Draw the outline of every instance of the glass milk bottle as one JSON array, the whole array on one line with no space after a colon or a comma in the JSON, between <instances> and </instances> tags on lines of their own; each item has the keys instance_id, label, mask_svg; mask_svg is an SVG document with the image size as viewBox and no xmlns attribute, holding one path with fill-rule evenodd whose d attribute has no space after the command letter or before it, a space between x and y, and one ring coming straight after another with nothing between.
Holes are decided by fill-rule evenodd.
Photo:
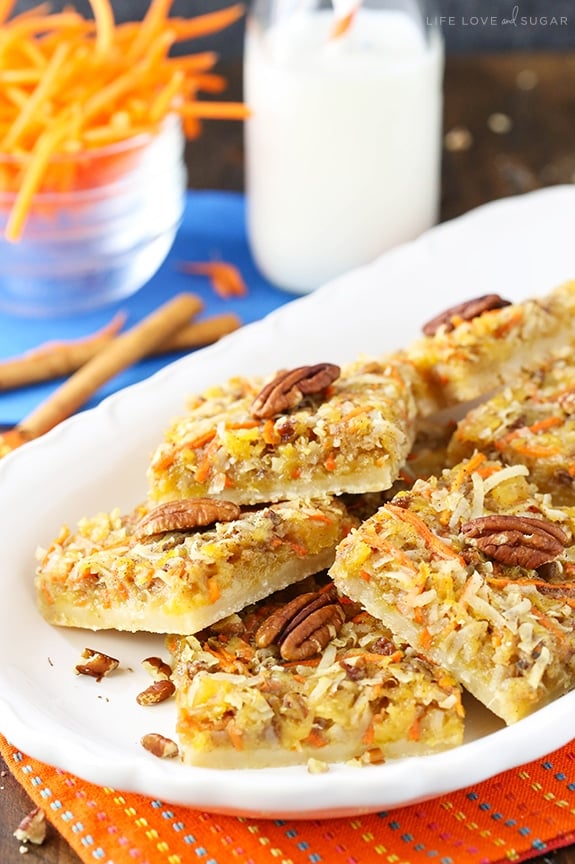
<instances>
[{"instance_id":1,"label":"glass milk bottle","mask_svg":"<svg viewBox=\"0 0 575 864\"><path fill-rule=\"evenodd\" d=\"M290 292L307 293L339 274L369 262L389 248L418 236L437 221L440 190L443 53L440 33L429 24L434 18L424 2L416 0L333 0L333 4L313 0L254 0L246 29L244 82L246 101L252 113L246 124L246 175L248 238L257 264L268 279Z\"/></svg>"}]
</instances>

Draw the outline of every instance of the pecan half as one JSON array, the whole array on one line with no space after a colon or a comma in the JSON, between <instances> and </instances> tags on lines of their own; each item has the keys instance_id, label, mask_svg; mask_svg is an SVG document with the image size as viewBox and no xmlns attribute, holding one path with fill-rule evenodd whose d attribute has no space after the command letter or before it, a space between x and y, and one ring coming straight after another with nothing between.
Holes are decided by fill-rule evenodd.
<instances>
[{"instance_id":1,"label":"pecan half","mask_svg":"<svg viewBox=\"0 0 575 864\"><path fill-rule=\"evenodd\" d=\"M220 522L232 521L241 517L241 509L237 504L223 499L197 498L191 499L171 501L158 505L141 518L135 526L133 535L136 540L168 532L191 530Z\"/></svg>"},{"instance_id":2,"label":"pecan half","mask_svg":"<svg viewBox=\"0 0 575 864\"><path fill-rule=\"evenodd\" d=\"M258 647L267 647L274 643L278 645L281 657L289 662L307 659L322 651L331 640L336 636L345 620L345 613L337 598L336 590L329 590L324 592L310 592L298 596L284 606L276 610L260 625L255 635L255 640Z\"/></svg>"},{"instance_id":3,"label":"pecan half","mask_svg":"<svg viewBox=\"0 0 575 864\"><path fill-rule=\"evenodd\" d=\"M422 330L425 336L433 336L443 325L448 332L455 328L457 320L469 321L487 311L502 308L512 303L496 294L486 294L450 307L437 315L422 326Z\"/></svg>"},{"instance_id":4,"label":"pecan half","mask_svg":"<svg viewBox=\"0 0 575 864\"><path fill-rule=\"evenodd\" d=\"M281 372L261 390L252 403L251 412L256 419L265 419L297 406L306 395L319 394L340 376L341 370L338 365L327 363L321 363L315 365L298 367L294 369Z\"/></svg>"},{"instance_id":5,"label":"pecan half","mask_svg":"<svg viewBox=\"0 0 575 864\"><path fill-rule=\"evenodd\" d=\"M569 538L560 526L545 519L525 516L499 515L495 514L471 520L461 526L461 531L468 540L488 557L505 565L536 569L554 560L569 543Z\"/></svg>"}]
</instances>

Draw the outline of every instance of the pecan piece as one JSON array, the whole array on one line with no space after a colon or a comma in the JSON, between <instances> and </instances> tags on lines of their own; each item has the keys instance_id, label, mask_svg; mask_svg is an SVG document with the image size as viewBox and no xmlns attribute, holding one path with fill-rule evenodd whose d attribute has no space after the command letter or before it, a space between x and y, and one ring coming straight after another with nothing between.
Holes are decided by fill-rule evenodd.
<instances>
[{"instance_id":1,"label":"pecan piece","mask_svg":"<svg viewBox=\"0 0 575 864\"><path fill-rule=\"evenodd\" d=\"M112 672L119 666L119 660L108 655L90 648L84 648L81 656L87 661L84 663L77 664L75 668L76 673L80 675L86 675L94 678L98 681Z\"/></svg>"},{"instance_id":2,"label":"pecan piece","mask_svg":"<svg viewBox=\"0 0 575 864\"><path fill-rule=\"evenodd\" d=\"M340 376L341 370L338 365L327 363L321 363L315 365L298 367L294 369L281 372L261 390L252 403L251 412L256 419L266 419L296 406L301 402L305 395L319 394Z\"/></svg>"},{"instance_id":3,"label":"pecan piece","mask_svg":"<svg viewBox=\"0 0 575 864\"><path fill-rule=\"evenodd\" d=\"M159 704L172 696L176 689L174 684L171 679L163 678L155 681L144 690L137 695L136 700L139 705L146 706Z\"/></svg>"},{"instance_id":4,"label":"pecan piece","mask_svg":"<svg viewBox=\"0 0 575 864\"><path fill-rule=\"evenodd\" d=\"M455 328L457 320L469 321L487 311L502 308L512 303L496 294L486 294L450 307L437 315L423 325L422 330L425 336L433 336L443 325L448 333Z\"/></svg>"},{"instance_id":5,"label":"pecan piece","mask_svg":"<svg viewBox=\"0 0 575 864\"><path fill-rule=\"evenodd\" d=\"M536 569L554 560L569 543L569 538L560 526L545 519L525 516L501 515L496 514L471 520L460 527L465 537L487 556L496 561L505 565Z\"/></svg>"},{"instance_id":6,"label":"pecan piece","mask_svg":"<svg viewBox=\"0 0 575 864\"><path fill-rule=\"evenodd\" d=\"M165 502L152 509L139 520L134 529L133 535L137 541L151 536L168 532L191 530L220 522L226 522L238 519L241 514L241 509L236 503L222 499L198 498Z\"/></svg>"},{"instance_id":7,"label":"pecan piece","mask_svg":"<svg viewBox=\"0 0 575 864\"><path fill-rule=\"evenodd\" d=\"M40 807L35 807L32 811L27 814L20 822L13 835L16 839L23 843L31 843L37 845L42 845L46 839L47 829L47 822L45 813Z\"/></svg>"},{"instance_id":8,"label":"pecan piece","mask_svg":"<svg viewBox=\"0 0 575 864\"><path fill-rule=\"evenodd\" d=\"M337 598L335 589L322 592L310 592L298 596L284 606L276 610L260 625L255 635L255 640L258 647L267 647L274 643L278 645L281 657L289 662L307 659L322 651L326 646L338 633L345 620L345 613Z\"/></svg>"},{"instance_id":9,"label":"pecan piece","mask_svg":"<svg viewBox=\"0 0 575 864\"><path fill-rule=\"evenodd\" d=\"M158 733L146 733L140 740L141 745L149 752L155 756L162 759L169 758L173 758L179 755L179 749L177 744L172 740Z\"/></svg>"},{"instance_id":10,"label":"pecan piece","mask_svg":"<svg viewBox=\"0 0 575 864\"><path fill-rule=\"evenodd\" d=\"M150 656L141 661L142 666L150 675L154 680L154 681L170 679L172 674L172 667L161 658L156 656Z\"/></svg>"}]
</instances>

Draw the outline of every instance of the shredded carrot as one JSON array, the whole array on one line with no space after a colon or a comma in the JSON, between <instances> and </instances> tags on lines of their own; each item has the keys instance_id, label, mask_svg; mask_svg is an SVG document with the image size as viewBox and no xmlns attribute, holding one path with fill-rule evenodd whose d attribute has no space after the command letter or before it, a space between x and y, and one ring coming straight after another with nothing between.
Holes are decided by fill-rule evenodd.
<instances>
[{"instance_id":1,"label":"shredded carrot","mask_svg":"<svg viewBox=\"0 0 575 864\"><path fill-rule=\"evenodd\" d=\"M494 334L498 339L509 333L509 331L520 324L523 318L523 310L517 308L507 321L501 323L496 329Z\"/></svg>"},{"instance_id":2,"label":"shredded carrot","mask_svg":"<svg viewBox=\"0 0 575 864\"><path fill-rule=\"evenodd\" d=\"M209 454L206 454L200 463L197 469L195 477L196 482L200 483L204 483L207 479L210 473L211 467L211 459Z\"/></svg>"},{"instance_id":3,"label":"shredded carrot","mask_svg":"<svg viewBox=\"0 0 575 864\"><path fill-rule=\"evenodd\" d=\"M519 427L508 432L495 442L495 447L500 451L509 446L519 453L532 458L544 458L549 456L558 455L560 451L557 447L533 444L530 444L523 436L528 433L538 434L563 424L563 420L559 417L555 415L550 415L528 426Z\"/></svg>"},{"instance_id":4,"label":"shredded carrot","mask_svg":"<svg viewBox=\"0 0 575 864\"><path fill-rule=\"evenodd\" d=\"M230 430L249 429L255 428L259 426L259 421L255 420L247 420L247 421L227 423L225 428Z\"/></svg>"},{"instance_id":5,"label":"shredded carrot","mask_svg":"<svg viewBox=\"0 0 575 864\"><path fill-rule=\"evenodd\" d=\"M419 640L420 638L420 644L423 649L428 649L432 641L432 636L430 632L426 626L421 630Z\"/></svg>"},{"instance_id":6,"label":"shredded carrot","mask_svg":"<svg viewBox=\"0 0 575 864\"><path fill-rule=\"evenodd\" d=\"M553 415L550 415L532 424L529 428L533 433L535 433L559 426L563 424L563 421L561 417Z\"/></svg>"},{"instance_id":7,"label":"shredded carrot","mask_svg":"<svg viewBox=\"0 0 575 864\"><path fill-rule=\"evenodd\" d=\"M89 0L94 16L96 24L96 52L100 55L106 55L112 47L113 43L115 23L113 11L111 5L110 0Z\"/></svg>"},{"instance_id":8,"label":"shredded carrot","mask_svg":"<svg viewBox=\"0 0 575 864\"><path fill-rule=\"evenodd\" d=\"M454 488L457 489L462 485L466 478L470 477L477 469L481 467L486 458L485 454L478 451L476 451L470 459L460 468L454 481Z\"/></svg>"},{"instance_id":9,"label":"shredded carrot","mask_svg":"<svg viewBox=\"0 0 575 864\"><path fill-rule=\"evenodd\" d=\"M175 459L175 452L173 449L165 453L161 458L157 458L154 462L153 467L154 471L158 472L162 472L166 470L174 463Z\"/></svg>"},{"instance_id":10,"label":"shredded carrot","mask_svg":"<svg viewBox=\"0 0 575 864\"><path fill-rule=\"evenodd\" d=\"M212 429L203 434L198 436L190 441L186 442L184 446L187 449L197 449L202 447L208 444L215 438L216 434L216 430Z\"/></svg>"},{"instance_id":11,"label":"shredded carrot","mask_svg":"<svg viewBox=\"0 0 575 864\"><path fill-rule=\"evenodd\" d=\"M275 425L273 418L268 418L264 424L264 427L262 433L262 437L265 443L271 446L278 444L282 439L275 427Z\"/></svg>"},{"instance_id":12,"label":"shredded carrot","mask_svg":"<svg viewBox=\"0 0 575 864\"><path fill-rule=\"evenodd\" d=\"M15 0L1 0L0 5L0 24L3 24L10 15L15 4Z\"/></svg>"},{"instance_id":13,"label":"shredded carrot","mask_svg":"<svg viewBox=\"0 0 575 864\"><path fill-rule=\"evenodd\" d=\"M199 135L203 119L243 120L249 113L245 105L235 102L198 102L198 92L221 93L227 85L226 79L211 72L218 58L212 50L194 55L171 53L175 44L209 35L233 24L245 13L241 3L192 18L169 17L173 0L151 0L143 20L116 24L111 0L90 0L91 18L67 7L55 13L47 2L13 16L14 0L0 0L0 151L8 157L0 178L0 191L14 195L4 236L11 241L19 240L38 192L92 188L100 185L99 168L92 157L97 148L120 141L157 134L168 115L180 115L185 134ZM215 289L227 297L246 293L239 274L221 269L212 275ZM135 155L117 152L115 165L107 165L108 181L120 178ZM64 166L60 157L68 157L81 154L83 160L69 159Z\"/></svg>"},{"instance_id":14,"label":"shredded carrot","mask_svg":"<svg viewBox=\"0 0 575 864\"><path fill-rule=\"evenodd\" d=\"M333 454L331 454L324 460L324 466L326 470L330 472L335 470L337 466L336 460Z\"/></svg>"},{"instance_id":15,"label":"shredded carrot","mask_svg":"<svg viewBox=\"0 0 575 864\"><path fill-rule=\"evenodd\" d=\"M227 724L226 729L227 733L234 748L235 749L240 751L244 749L244 744L241 732L237 728L233 720Z\"/></svg>"},{"instance_id":16,"label":"shredded carrot","mask_svg":"<svg viewBox=\"0 0 575 864\"><path fill-rule=\"evenodd\" d=\"M410 727L408 731L408 739L412 741L418 741L421 736L421 725L420 718L416 717Z\"/></svg>"},{"instance_id":17,"label":"shredded carrot","mask_svg":"<svg viewBox=\"0 0 575 864\"><path fill-rule=\"evenodd\" d=\"M561 453L561 449L557 447L538 445L532 445L522 442L521 440L515 439L512 445L513 450L525 456L533 458L545 458L562 454Z\"/></svg>"},{"instance_id":18,"label":"shredded carrot","mask_svg":"<svg viewBox=\"0 0 575 864\"><path fill-rule=\"evenodd\" d=\"M243 15L245 10L243 4L235 4L235 5L190 19L183 19L181 18L173 19L173 23L178 35L178 41L184 41L201 37L217 32L229 26L239 20Z\"/></svg>"},{"instance_id":19,"label":"shredded carrot","mask_svg":"<svg viewBox=\"0 0 575 864\"><path fill-rule=\"evenodd\" d=\"M164 26L172 4L172 0L152 0L128 51L128 58L132 62L145 53L153 39Z\"/></svg>"},{"instance_id":20,"label":"shredded carrot","mask_svg":"<svg viewBox=\"0 0 575 864\"><path fill-rule=\"evenodd\" d=\"M371 719L362 737L362 743L367 745L373 743L375 739L375 734L374 725Z\"/></svg>"},{"instance_id":21,"label":"shredded carrot","mask_svg":"<svg viewBox=\"0 0 575 864\"><path fill-rule=\"evenodd\" d=\"M313 728L312 729L306 738L301 742L316 748L320 748L326 745L326 741L325 737L321 731L317 729Z\"/></svg>"},{"instance_id":22,"label":"shredded carrot","mask_svg":"<svg viewBox=\"0 0 575 864\"><path fill-rule=\"evenodd\" d=\"M546 615L536 607L532 606L532 613L544 627L550 631L560 642L565 642L567 639L567 635L559 626L555 621Z\"/></svg>"},{"instance_id":23,"label":"shredded carrot","mask_svg":"<svg viewBox=\"0 0 575 864\"><path fill-rule=\"evenodd\" d=\"M404 552L387 540L374 532L364 533L364 540L372 549L376 549L387 554L395 560L399 562L405 568L414 572L418 572L419 568L417 564Z\"/></svg>"},{"instance_id":24,"label":"shredded carrot","mask_svg":"<svg viewBox=\"0 0 575 864\"><path fill-rule=\"evenodd\" d=\"M228 84L227 80L224 76L210 72L205 72L194 77L190 84L190 91L195 92L200 91L213 94L224 92L227 88ZM249 109L241 103L214 103L217 104L225 104L227 110L231 104L241 106L249 115ZM231 119L242 119L240 118L228 118ZM212 103L206 103L209 105Z\"/></svg>"},{"instance_id":25,"label":"shredded carrot","mask_svg":"<svg viewBox=\"0 0 575 864\"><path fill-rule=\"evenodd\" d=\"M61 123L51 128L46 129L39 138L17 197L11 211L5 231L5 235L8 240L15 241L20 236L30 208L32 200L47 164L54 150L63 139L67 131L66 126Z\"/></svg>"},{"instance_id":26,"label":"shredded carrot","mask_svg":"<svg viewBox=\"0 0 575 864\"><path fill-rule=\"evenodd\" d=\"M332 518L325 514L319 513L310 514L308 518L313 521L321 522L325 524L331 525L333 522ZM326 590L331 587L332 586L326 586Z\"/></svg>"},{"instance_id":27,"label":"shredded carrot","mask_svg":"<svg viewBox=\"0 0 575 864\"><path fill-rule=\"evenodd\" d=\"M349 411L349 412L344 415L343 420L346 422L354 418L359 415L365 414L369 409L363 406L359 406Z\"/></svg>"},{"instance_id":28,"label":"shredded carrot","mask_svg":"<svg viewBox=\"0 0 575 864\"><path fill-rule=\"evenodd\" d=\"M360 656L368 663L370 662L379 664L383 662L387 664L400 662L404 655L401 650L397 650L390 655L379 654L375 652L363 651Z\"/></svg>"},{"instance_id":29,"label":"shredded carrot","mask_svg":"<svg viewBox=\"0 0 575 864\"><path fill-rule=\"evenodd\" d=\"M415 606L417 607L412 608L412 613L411 611L413 621L418 624L422 624L424 619L423 612L420 606Z\"/></svg>"},{"instance_id":30,"label":"shredded carrot","mask_svg":"<svg viewBox=\"0 0 575 864\"><path fill-rule=\"evenodd\" d=\"M184 262L180 265L180 269L184 272L194 275L204 275L208 277L216 294L224 299L236 296L245 296L247 293L247 286L238 268L228 262L215 261L211 262Z\"/></svg>"},{"instance_id":31,"label":"shredded carrot","mask_svg":"<svg viewBox=\"0 0 575 864\"><path fill-rule=\"evenodd\" d=\"M208 585L209 599L210 604L213 604L220 598L221 594L220 588L215 579L211 577L208 581Z\"/></svg>"},{"instance_id":32,"label":"shredded carrot","mask_svg":"<svg viewBox=\"0 0 575 864\"><path fill-rule=\"evenodd\" d=\"M430 550L442 558L447 559L455 558L460 560L464 563L462 558L456 553L454 549L444 542L431 531L424 521L410 510L391 504L385 504L384 509L402 521L411 525L424 541Z\"/></svg>"},{"instance_id":33,"label":"shredded carrot","mask_svg":"<svg viewBox=\"0 0 575 864\"><path fill-rule=\"evenodd\" d=\"M185 118L189 117L201 119L217 119L240 120L247 119L250 115L250 111L248 107L242 103L234 102L196 102L198 103L188 104L177 110L179 114Z\"/></svg>"}]
</instances>

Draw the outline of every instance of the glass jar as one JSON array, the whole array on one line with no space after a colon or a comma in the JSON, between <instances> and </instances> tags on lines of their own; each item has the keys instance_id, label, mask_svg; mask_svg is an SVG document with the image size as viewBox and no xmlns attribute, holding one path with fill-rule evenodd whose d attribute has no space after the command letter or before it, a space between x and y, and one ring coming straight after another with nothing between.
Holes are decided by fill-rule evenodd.
<instances>
[{"instance_id":1,"label":"glass jar","mask_svg":"<svg viewBox=\"0 0 575 864\"><path fill-rule=\"evenodd\" d=\"M67 315L91 309L129 296L140 288L154 275L171 248L183 214L187 181L184 159L184 137L179 118L170 116L157 134L141 135L94 150L54 157L44 172L42 186L34 196L21 236L15 242L5 239L4 234L15 199L14 191L0 191L0 310L23 315ZM0 155L0 190L12 189L19 170L13 158Z\"/></svg>"},{"instance_id":2,"label":"glass jar","mask_svg":"<svg viewBox=\"0 0 575 864\"><path fill-rule=\"evenodd\" d=\"M442 119L443 44L426 0L365 0L360 4L342 0L339 20L331 4L314 0L294 3L283 0L254 0L246 29L245 58L245 98L252 115L246 123L246 172L248 236L256 263L267 278L288 291L304 293L353 268L368 263L390 247L413 239L437 221L439 209Z\"/></svg>"}]
</instances>

